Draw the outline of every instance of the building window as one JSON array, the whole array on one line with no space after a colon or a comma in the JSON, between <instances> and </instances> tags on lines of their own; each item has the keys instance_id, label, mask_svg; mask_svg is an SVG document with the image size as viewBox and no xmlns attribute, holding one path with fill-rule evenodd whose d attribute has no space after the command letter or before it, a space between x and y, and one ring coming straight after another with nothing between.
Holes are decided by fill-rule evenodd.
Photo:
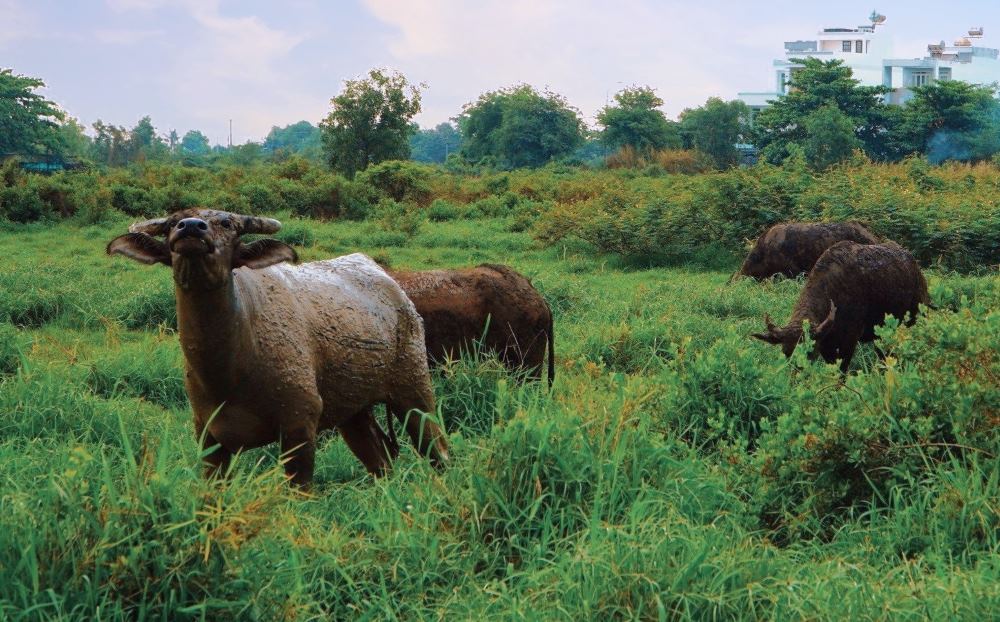
<instances>
[{"instance_id":1,"label":"building window","mask_svg":"<svg viewBox=\"0 0 1000 622\"><path fill-rule=\"evenodd\" d=\"M855 43L855 49L856 53L863 53L863 41L858 39Z\"/></svg>"},{"instance_id":2,"label":"building window","mask_svg":"<svg viewBox=\"0 0 1000 622\"><path fill-rule=\"evenodd\" d=\"M929 74L926 72L914 72L912 75L912 86L924 86L928 84L929 80Z\"/></svg>"},{"instance_id":3,"label":"building window","mask_svg":"<svg viewBox=\"0 0 1000 622\"><path fill-rule=\"evenodd\" d=\"M952 80L952 69L949 67L940 67L939 70L939 79L943 81Z\"/></svg>"},{"instance_id":4,"label":"building window","mask_svg":"<svg viewBox=\"0 0 1000 622\"><path fill-rule=\"evenodd\" d=\"M842 42L842 51L845 52L851 52L852 48L852 41L848 40L846 40Z\"/></svg>"}]
</instances>

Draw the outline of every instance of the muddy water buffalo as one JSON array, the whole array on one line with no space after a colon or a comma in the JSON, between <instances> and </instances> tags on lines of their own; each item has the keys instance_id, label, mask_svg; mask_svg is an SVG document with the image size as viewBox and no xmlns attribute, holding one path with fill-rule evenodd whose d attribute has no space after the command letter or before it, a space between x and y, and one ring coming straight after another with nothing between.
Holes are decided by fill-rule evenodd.
<instances>
[{"instance_id":1,"label":"muddy water buffalo","mask_svg":"<svg viewBox=\"0 0 1000 622\"><path fill-rule=\"evenodd\" d=\"M764 279L777 275L782 275L791 278L804 273L808 273L819 258L828 248L840 241L851 241L863 244L876 244L880 241L862 225L856 222L832 223L785 223L774 225L759 237L739 270L734 276L745 276L757 279Z\"/></svg>"},{"instance_id":2,"label":"muddy water buffalo","mask_svg":"<svg viewBox=\"0 0 1000 622\"><path fill-rule=\"evenodd\" d=\"M234 452L279 441L288 458L284 469L293 482L306 487L312 480L317 433L334 426L369 471L379 475L388 469L397 449L371 416L372 406L383 402L404 424L419 451L440 466L448 459L443 431L431 420L410 411L434 412L434 401L425 353L422 321L402 289L374 261L360 254L293 266L282 263L297 261L295 250L275 239L242 242L242 234L277 232L279 221L195 208L131 226L130 233L111 240L106 250L148 264L163 264L173 269L180 339L186 365L185 385L193 408L195 429L205 448L218 447L206 457L208 475L225 471Z\"/></svg>"},{"instance_id":3,"label":"muddy water buffalo","mask_svg":"<svg viewBox=\"0 0 1000 622\"><path fill-rule=\"evenodd\" d=\"M474 268L409 272L403 271L390 271L390 275L397 281L413 302L424 323L427 352L432 363L459 356L461 352L471 350L477 341L483 350L497 354L508 370L526 372L529 378L540 379L548 347L548 379L550 387L554 379L554 348L552 312L545 300L526 277L506 266L493 264L483 264Z\"/></svg>"},{"instance_id":4,"label":"muddy water buffalo","mask_svg":"<svg viewBox=\"0 0 1000 622\"><path fill-rule=\"evenodd\" d=\"M889 314L912 325L920 305L929 306L930 302L926 281L916 261L909 252L893 242L867 245L844 241L831 246L817 261L797 301L788 324L782 328L776 327L769 317L765 316L767 332L751 335L771 344L780 344L786 356L790 356L803 336L803 321L808 319L816 347L809 358L821 355L828 363L842 358L841 369L846 372L859 341L866 342L875 340L874 328Z\"/></svg>"}]
</instances>

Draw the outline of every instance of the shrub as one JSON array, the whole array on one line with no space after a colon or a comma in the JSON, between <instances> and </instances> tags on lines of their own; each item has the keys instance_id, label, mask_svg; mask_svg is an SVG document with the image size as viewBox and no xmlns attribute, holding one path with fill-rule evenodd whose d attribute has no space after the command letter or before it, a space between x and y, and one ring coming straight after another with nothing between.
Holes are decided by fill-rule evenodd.
<instances>
[{"instance_id":1,"label":"shrub","mask_svg":"<svg viewBox=\"0 0 1000 622\"><path fill-rule=\"evenodd\" d=\"M310 226L304 222L291 221L283 223L282 227L273 237L287 244L304 247L312 247L316 242L316 235Z\"/></svg>"},{"instance_id":2,"label":"shrub","mask_svg":"<svg viewBox=\"0 0 1000 622\"><path fill-rule=\"evenodd\" d=\"M441 222L453 220L459 216L460 212L459 208L451 203L443 199L435 199L431 204L427 211L428 219L434 222Z\"/></svg>"},{"instance_id":3,"label":"shrub","mask_svg":"<svg viewBox=\"0 0 1000 622\"><path fill-rule=\"evenodd\" d=\"M36 188L30 185L19 185L0 189L0 217L19 223L34 222L49 217L51 213L46 204L39 195Z\"/></svg>"},{"instance_id":4,"label":"shrub","mask_svg":"<svg viewBox=\"0 0 1000 622\"><path fill-rule=\"evenodd\" d=\"M381 197L391 199L398 202L410 202L424 207L431 201L430 180L430 172L432 168L426 165L403 161L387 161L371 166L357 175L356 181L375 189Z\"/></svg>"},{"instance_id":5,"label":"shrub","mask_svg":"<svg viewBox=\"0 0 1000 622\"><path fill-rule=\"evenodd\" d=\"M382 199L375 208L375 216L380 227L387 232L400 232L408 238L412 238L419 233L426 218L426 212L411 204L400 203L391 199Z\"/></svg>"}]
</instances>

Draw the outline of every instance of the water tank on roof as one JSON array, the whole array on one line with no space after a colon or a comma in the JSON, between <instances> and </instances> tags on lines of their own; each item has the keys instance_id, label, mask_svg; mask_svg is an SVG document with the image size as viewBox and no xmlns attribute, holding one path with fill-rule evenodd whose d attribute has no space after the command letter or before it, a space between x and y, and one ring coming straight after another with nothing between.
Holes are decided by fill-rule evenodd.
<instances>
[{"instance_id":1,"label":"water tank on roof","mask_svg":"<svg viewBox=\"0 0 1000 622\"><path fill-rule=\"evenodd\" d=\"M974 38L981 38L984 33L984 28L981 26L977 28L970 28L968 32L969 37Z\"/></svg>"},{"instance_id":2,"label":"water tank on roof","mask_svg":"<svg viewBox=\"0 0 1000 622\"><path fill-rule=\"evenodd\" d=\"M967 38L963 38L956 39L955 44L956 47L971 47L971 41Z\"/></svg>"}]
</instances>

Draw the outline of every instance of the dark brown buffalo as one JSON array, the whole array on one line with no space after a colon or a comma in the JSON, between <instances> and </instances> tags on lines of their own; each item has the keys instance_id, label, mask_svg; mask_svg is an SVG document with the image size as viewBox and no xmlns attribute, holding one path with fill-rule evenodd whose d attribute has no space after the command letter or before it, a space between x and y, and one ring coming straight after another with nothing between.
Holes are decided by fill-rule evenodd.
<instances>
[{"instance_id":1,"label":"dark brown buffalo","mask_svg":"<svg viewBox=\"0 0 1000 622\"><path fill-rule=\"evenodd\" d=\"M765 279L778 274L790 278L810 271L817 260L828 248L840 241L851 241L863 244L876 244L880 241L862 225L855 222L833 222L829 223L782 223L773 226L760 236L735 276L745 276L757 279Z\"/></svg>"},{"instance_id":2,"label":"dark brown buffalo","mask_svg":"<svg viewBox=\"0 0 1000 622\"><path fill-rule=\"evenodd\" d=\"M817 348L809 355L813 359L819 354L829 363L842 358L841 369L847 371L858 342L869 342L875 339L874 327L883 323L887 314L912 325L921 304L929 307L930 301L926 281L916 261L908 251L893 242L867 245L844 241L831 246L817 261L800 295L787 325L781 328L775 326L769 316L765 316L767 332L752 335L769 343L781 345L786 356L790 356L803 336L803 321L808 320Z\"/></svg>"},{"instance_id":3,"label":"dark brown buffalo","mask_svg":"<svg viewBox=\"0 0 1000 622\"><path fill-rule=\"evenodd\" d=\"M444 432L430 419L410 411L434 412L435 408L420 318L404 291L371 258L358 254L295 266L296 251L275 239L243 242L243 234L276 232L281 226L277 220L196 209L133 225L128 233L109 242L107 253L120 254L143 263L169 265L174 276L180 344L185 358L185 385L193 409L195 428L205 447L209 474L224 472L235 452L279 441L286 456L285 469L295 484L306 486L312 480L317 434L324 429L337 428L351 450L373 474L387 471L397 450L394 438L387 437L372 416L372 406L382 403L403 422L415 445L438 466L448 460Z\"/></svg>"},{"instance_id":4,"label":"dark brown buffalo","mask_svg":"<svg viewBox=\"0 0 1000 622\"><path fill-rule=\"evenodd\" d=\"M424 323L424 332L429 360L433 363L456 357L480 344L481 351L496 353L508 369L526 373L530 379L540 379L548 346L548 379L550 387L554 379L553 315L546 301L526 277L506 266L494 264L483 264L474 268L407 272L403 271L388 271L413 302Z\"/></svg>"}]
</instances>

